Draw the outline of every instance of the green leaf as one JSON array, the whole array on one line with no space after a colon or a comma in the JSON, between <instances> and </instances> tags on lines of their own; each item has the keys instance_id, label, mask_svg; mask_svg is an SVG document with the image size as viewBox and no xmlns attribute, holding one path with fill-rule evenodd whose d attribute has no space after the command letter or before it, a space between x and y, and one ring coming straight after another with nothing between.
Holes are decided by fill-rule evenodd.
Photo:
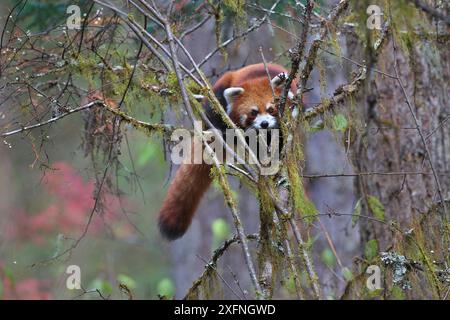
<instances>
[{"instance_id":1,"label":"green leaf","mask_svg":"<svg viewBox=\"0 0 450 320\"><path fill-rule=\"evenodd\" d=\"M350 281L353 280L353 276L354 277L352 272L349 268L345 267L344 267L341 272L342 272L342 275L346 281Z\"/></svg>"},{"instance_id":2,"label":"green leaf","mask_svg":"<svg viewBox=\"0 0 450 320\"><path fill-rule=\"evenodd\" d=\"M333 128L334 130L339 132L343 132L347 129L348 125L348 122L346 118L343 114L336 114L333 118Z\"/></svg>"},{"instance_id":3,"label":"green leaf","mask_svg":"<svg viewBox=\"0 0 450 320\"><path fill-rule=\"evenodd\" d=\"M111 284L107 281L97 278L95 279L94 279L89 287L93 289L95 289L99 290L102 294L103 295L109 295L111 294L113 289Z\"/></svg>"},{"instance_id":4,"label":"green leaf","mask_svg":"<svg viewBox=\"0 0 450 320\"><path fill-rule=\"evenodd\" d=\"M144 166L148 163L149 160L155 156L158 150L156 145L151 143L147 143L139 153L137 160L137 164L139 167L143 167Z\"/></svg>"},{"instance_id":5,"label":"green leaf","mask_svg":"<svg viewBox=\"0 0 450 320\"><path fill-rule=\"evenodd\" d=\"M328 248L327 248L322 251L321 256L322 262L327 266L331 268L335 265L336 261L335 257L332 251Z\"/></svg>"},{"instance_id":6,"label":"green leaf","mask_svg":"<svg viewBox=\"0 0 450 320\"><path fill-rule=\"evenodd\" d=\"M361 197L357 202L353 211L352 216L352 227L354 227L358 221L360 217L361 213L361 199L362 201Z\"/></svg>"},{"instance_id":7,"label":"green leaf","mask_svg":"<svg viewBox=\"0 0 450 320\"><path fill-rule=\"evenodd\" d=\"M385 209L383 204L377 198L373 196L369 196L368 199L368 204L369 208L376 218L380 220L384 221L385 217Z\"/></svg>"},{"instance_id":8,"label":"green leaf","mask_svg":"<svg viewBox=\"0 0 450 320\"><path fill-rule=\"evenodd\" d=\"M212 228L213 236L219 240L223 240L227 239L230 233L230 229L228 224L224 219L220 218L214 220L212 224Z\"/></svg>"},{"instance_id":9,"label":"green leaf","mask_svg":"<svg viewBox=\"0 0 450 320\"><path fill-rule=\"evenodd\" d=\"M378 244L376 239L372 239L367 242L365 246L365 255L366 259L370 261L372 260L377 256L378 252Z\"/></svg>"},{"instance_id":10,"label":"green leaf","mask_svg":"<svg viewBox=\"0 0 450 320\"><path fill-rule=\"evenodd\" d=\"M123 274L118 274L117 279L118 282L124 285L130 289L135 289L136 287L136 282L134 279L127 275Z\"/></svg>"},{"instance_id":11,"label":"green leaf","mask_svg":"<svg viewBox=\"0 0 450 320\"><path fill-rule=\"evenodd\" d=\"M167 278L163 278L158 284L157 287L157 291L160 296L171 297L173 297L175 292L175 287L171 279Z\"/></svg>"}]
</instances>

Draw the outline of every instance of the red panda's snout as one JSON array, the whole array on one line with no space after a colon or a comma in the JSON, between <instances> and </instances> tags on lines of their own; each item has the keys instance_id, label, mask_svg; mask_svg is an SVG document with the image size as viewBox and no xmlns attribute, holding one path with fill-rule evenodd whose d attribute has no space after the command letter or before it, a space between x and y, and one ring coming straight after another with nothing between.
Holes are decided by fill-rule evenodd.
<instances>
[{"instance_id":1,"label":"red panda's snout","mask_svg":"<svg viewBox=\"0 0 450 320\"><path fill-rule=\"evenodd\" d=\"M273 129L278 128L278 120L276 116L267 112L265 113L261 113L256 116L253 122L251 127L255 129Z\"/></svg>"},{"instance_id":2,"label":"red panda's snout","mask_svg":"<svg viewBox=\"0 0 450 320\"><path fill-rule=\"evenodd\" d=\"M241 124L245 129L272 129L279 128L277 113L275 106L272 102L263 102L262 106L256 107L258 106L247 107L250 111L240 116Z\"/></svg>"}]
</instances>

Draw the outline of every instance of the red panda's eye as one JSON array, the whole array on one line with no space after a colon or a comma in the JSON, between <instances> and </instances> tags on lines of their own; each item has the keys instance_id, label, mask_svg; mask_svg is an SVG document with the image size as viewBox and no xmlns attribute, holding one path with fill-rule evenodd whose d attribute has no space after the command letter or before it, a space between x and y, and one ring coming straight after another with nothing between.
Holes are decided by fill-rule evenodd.
<instances>
[{"instance_id":1,"label":"red panda's eye","mask_svg":"<svg viewBox=\"0 0 450 320\"><path fill-rule=\"evenodd\" d=\"M268 113L270 114L274 113L275 109L273 107L269 107L267 110Z\"/></svg>"},{"instance_id":2,"label":"red panda's eye","mask_svg":"<svg viewBox=\"0 0 450 320\"><path fill-rule=\"evenodd\" d=\"M253 109L252 111L251 109L251 115L255 117L258 115L258 110Z\"/></svg>"}]
</instances>

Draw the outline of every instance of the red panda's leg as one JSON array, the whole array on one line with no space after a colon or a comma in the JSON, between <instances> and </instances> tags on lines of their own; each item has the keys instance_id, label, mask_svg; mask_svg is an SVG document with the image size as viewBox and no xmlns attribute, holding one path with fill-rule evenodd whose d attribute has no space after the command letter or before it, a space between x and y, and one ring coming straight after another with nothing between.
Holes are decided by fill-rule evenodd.
<instances>
[{"instance_id":1,"label":"red panda's leg","mask_svg":"<svg viewBox=\"0 0 450 320\"><path fill-rule=\"evenodd\" d=\"M207 190L212 181L210 174L211 165L205 163L199 164L187 164L183 163L180 167L177 172L173 181L170 186L159 213L159 227L163 236L170 240L174 240L182 236L188 228L203 195Z\"/></svg>"}]
</instances>

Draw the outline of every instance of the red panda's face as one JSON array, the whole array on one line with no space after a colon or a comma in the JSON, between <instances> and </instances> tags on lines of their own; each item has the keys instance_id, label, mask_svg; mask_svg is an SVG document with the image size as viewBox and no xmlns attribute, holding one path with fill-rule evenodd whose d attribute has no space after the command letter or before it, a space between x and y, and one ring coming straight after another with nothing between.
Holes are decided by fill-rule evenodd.
<instances>
[{"instance_id":1,"label":"red panda's face","mask_svg":"<svg viewBox=\"0 0 450 320\"><path fill-rule=\"evenodd\" d=\"M235 87L229 88L224 91L224 95L227 101L227 111L230 117L235 124L244 129L250 128L259 129L269 129L278 128L278 110L270 84L267 78L260 78L262 79L252 80L245 83L240 87ZM281 93L280 82L278 76L271 80L274 87L275 95L279 97Z\"/></svg>"},{"instance_id":2,"label":"red panda's face","mask_svg":"<svg viewBox=\"0 0 450 320\"><path fill-rule=\"evenodd\" d=\"M244 95L233 104L230 116L234 122L243 128L266 129L278 128L278 112L276 104L274 103L272 95L265 97L260 96L256 99Z\"/></svg>"}]
</instances>

